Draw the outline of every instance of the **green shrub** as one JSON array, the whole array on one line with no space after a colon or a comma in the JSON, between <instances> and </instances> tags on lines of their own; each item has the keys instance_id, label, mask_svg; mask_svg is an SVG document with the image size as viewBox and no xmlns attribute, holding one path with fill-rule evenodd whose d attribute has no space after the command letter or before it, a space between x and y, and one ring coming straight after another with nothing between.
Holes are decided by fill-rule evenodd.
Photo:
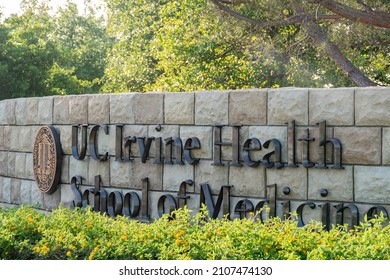
<instances>
[{"instance_id":1,"label":"green shrub","mask_svg":"<svg viewBox=\"0 0 390 280\"><path fill-rule=\"evenodd\" d=\"M21 207L17 209L0 210L0 259L104 259L173 260L191 259L200 260L223 259L250 260L269 259L267 260L291 259L390 259L390 226L385 226L383 218L367 221L352 230L345 226L335 226L329 231L324 230L320 222L313 222L303 227L299 227L294 219L284 220L273 218L268 220L263 224L253 219L247 219L230 221L226 219L207 219L206 213L194 215L187 209L178 210L171 216L166 215L152 223L143 223L123 217L112 218L96 213L89 208L72 210L60 208L47 215L28 207Z\"/></svg>"}]
</instances>

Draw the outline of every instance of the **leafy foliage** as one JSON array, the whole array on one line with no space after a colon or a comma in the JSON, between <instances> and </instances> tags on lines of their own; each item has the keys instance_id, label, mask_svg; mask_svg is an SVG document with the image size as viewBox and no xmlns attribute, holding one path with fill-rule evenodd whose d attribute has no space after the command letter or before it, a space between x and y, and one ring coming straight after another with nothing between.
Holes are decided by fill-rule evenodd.
<instances>
[{"instance_id":1,"label":"leafy foliage","mask_svg":"<svg viewBox=\"0 0 390 280\"><path fill-rule=\"evenodd\" d=\"M95 10L89 7L83 15L79 14L76 4L68 1L65 7L60 9L53 15L48 5L50 1L38 0L23 0L22 5L22 15L13 15L4 19L0 26L0 99L20 97L50 95L57 94L75 94L101 92L101 78L104 74L106 53L112 42L106 32L103 18L97 16Z\"/></svg>"},{"instance_id":2,"label":"leafy foliage","mask_svg":"<svg viewBox=\"0 0 390 280\"><path fill-rule=\"evenodd\" d=\"M72 210L60 208L47 215L41 213L28 207L0 211L0 259L126 259L149 260L174 260L191 259L198 260L227 259L245 260L322 259L326 260L337 259L390 259L390 226L385 226L383 217L362 223L353 229L349 229L347 225L334 227L326 232L320 223L313 222L303 227L298 227L297 222L292 219L282 221L278 218L269 219L263 224L254 218L232 221L225 219L206 219L207 215L204 208L199 214L194 215L187 209L176 210L171 216L166 215L152 223L146 224L119 216L115 219L95 212L88 208Z\"/></svg>"}]
</instances>

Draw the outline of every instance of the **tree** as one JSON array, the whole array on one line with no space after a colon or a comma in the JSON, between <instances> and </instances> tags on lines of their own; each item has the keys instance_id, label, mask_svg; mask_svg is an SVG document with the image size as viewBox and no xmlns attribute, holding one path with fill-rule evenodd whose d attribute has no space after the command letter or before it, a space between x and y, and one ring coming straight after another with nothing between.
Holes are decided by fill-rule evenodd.
<instances>
[{"instance_id":1,"label":"tree","mask_svg":"<svg viewBox=\"0 0 390 280\"><path fill-rule=\"evenodd\" d=\"M186 91L212 89L262 87L281 82L275 82L278 78L269 74L275 66L264 57L254 60L252 56L257 56L259 52L250 52L247 47L251 45L254 37L239 25L232 26L213 11L205 0L183 0L179 1L167 0L136 0L132 1L106 0L108 8L108 24L110 35L117 39L108 57L109 60L105 74L105 83L104 90L109 91Z\"/></svg>"},{"instance_id":2,"label":"tree","mask_svg":"<svg viewBox=\"0 0 390 280\"><path fill-rule=\"evenodd\" d=\"M386 0L346 0L342 1L330 0L288 0L276 1L260 0L210 0L218 9L236 18L246 22L261 30L283 29L287 26L298 26L303 29L308 36L315 45L317 49L329 56L346 74L350 80L359 86L370 86L378 84L373 81L388 83L390 78L387 74L385 77L371 77L371 79L350 61L342 51L338 45L329 38L326 31L331 32L333 28L337 29L341 26L346 32L355 30L353 25L365 24L369 27L359 26L359 30L363 30L368 27L372 32L383 33L377 36L387 37L387 41L378 44L374 46L367 45L361 51L361 56L367 56L366 49L372 47L376 47L376 51L383 51L382 53L385 57L389 55L389 45L390 13L390 2ZM387 66L385 70L389 70L389 61L387 58ZM378 30L378 28L387 29L387 31Z\"/></svg>"},{"instance_id":3,"label":"tree","mask_svg":"<svg viewBox=\"0 0 390 280\"><path fill-rule=\"evenodd\" d=\"M104 18L96 15L95 9L91 6L87 5L83 15L78 12L76 4L69 0L65 6L53 14L49 5L51 0L23 0L21 6L23 12L19 15L14 15L4 19L0 26L0 81L1 99L31 96L38 96L58 94L76 94L101 92L101 79L104 73L107 52L112 43L112 39L107 35Z\"/></svg>"}]
</instances>

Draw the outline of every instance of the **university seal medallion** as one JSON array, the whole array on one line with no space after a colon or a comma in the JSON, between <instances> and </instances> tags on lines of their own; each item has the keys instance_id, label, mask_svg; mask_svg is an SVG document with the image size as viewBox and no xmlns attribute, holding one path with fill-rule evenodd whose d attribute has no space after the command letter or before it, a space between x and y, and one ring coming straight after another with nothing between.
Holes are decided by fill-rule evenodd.
<instances>
[{"instance_id":1,"label":"university seal medallion","mask_svg":"<svg viewBox=\"0 0 390 280\"><path fill-rule=\"evenodd\" d=\"M36 182L39 189L44 193L50 194L56 191L58 185L60 180L61 164L62 154L60 141L59 134L53 126L49 125L40 128L36 136L34 144L33 155L33 170Z\"/></svg>"}]
</instances>

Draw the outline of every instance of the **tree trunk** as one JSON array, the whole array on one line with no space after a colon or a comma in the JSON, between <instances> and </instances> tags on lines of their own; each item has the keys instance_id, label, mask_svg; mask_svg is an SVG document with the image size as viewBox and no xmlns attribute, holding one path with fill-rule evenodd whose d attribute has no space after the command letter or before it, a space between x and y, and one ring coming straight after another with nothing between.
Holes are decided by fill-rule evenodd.
<instances>
[{"instance_id":1,"label":"tree trunk","mask_svg":"<svg viewBox=\"0 0 390 280\"><path fill-rule=\"evenodd\" d=\"M361 87L370 86L377 86L377 84L372 81L360 71L357 67L353 65L341 51L336 44L331 41L318 25L314 21L310 20L302 21L302 26L314 42L316 46L327 54L347 75L350 80L354 82L357 86ZM293 9L296 14L304 14L305 12L300 1L301 0L292 0Z\"/></svg>"}]
</instances>

